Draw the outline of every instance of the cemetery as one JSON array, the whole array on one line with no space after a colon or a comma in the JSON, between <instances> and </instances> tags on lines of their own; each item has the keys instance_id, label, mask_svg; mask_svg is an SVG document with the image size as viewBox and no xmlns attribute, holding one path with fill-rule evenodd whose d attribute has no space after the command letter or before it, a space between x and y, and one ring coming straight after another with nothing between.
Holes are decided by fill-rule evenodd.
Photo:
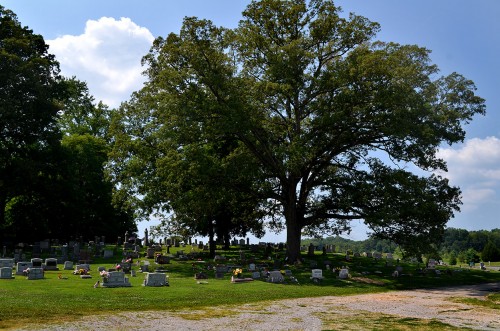
<instances>
[{"instance_id":1,"label":"cemetery","mask_svg":"<svg viewBox=\"0 0 500 331\"><path fill-rule=\"evenodd\" d=\"M44 249L39 253L38 246L26 247L0 259L0 291L2 291L0 329L16 323L20 326L29 324L29 316L35 311L43 312L47 304L57 307L50 316L54 321L76 310L85 315L96 311L95 301L105 300L109 311L159 310L188 307L195 301L200 306L209 306L276 299L370 293L402 289L422 288L476 282L500 282L500 273L494 269L486 269L484 265L455 267L443 265L432 259L422 262L401 260L391 254L383 254L379 252L339 252L333 247L304 246L302 250L302 261L289 265L284 260L286 247L282 244L249 245L245 242L237 242L226 251L220 245L213 259L201 244L170 246L149 243L149 246L135 245L73 242L61 247L51 243L43 244ZM22 298L34 289L41 294L31 298L33 308L27 313ZM72 294L60 297L59 292ZM72 300L83 296L86 300Z\"/></svg>"}]
</instances>

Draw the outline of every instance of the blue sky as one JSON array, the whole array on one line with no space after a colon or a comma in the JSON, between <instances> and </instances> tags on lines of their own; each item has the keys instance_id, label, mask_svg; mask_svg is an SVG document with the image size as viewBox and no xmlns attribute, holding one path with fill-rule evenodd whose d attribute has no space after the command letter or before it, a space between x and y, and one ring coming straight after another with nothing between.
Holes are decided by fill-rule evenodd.
<instances>
[{"instance_id":1,"label":"blue sky","mask_svg":"<svg viewBox=\"0 0 500 331\"><path fill-rule=\"evenodd\" d=\"M500 228L500 126L500 18L500 0L425 0L413 1L391 0L344 0L334 2L343 8L345 16L351 11L381 24L381 30L376 39L404 44L416 44L432 50L431 57L441 70L441 74L446 75L455 71L474 81L478 89L476 93L486 99L487 115L477 117L467 128L467 137L463 144L442 147L440 154L448 163L449 172L445 175L453 184L461 187L463 194L462 210L447 226L472 230ZM179 31L184 16L195 16L212 20L215 24L227 27L236 27L249 0L187 0L183 1L157 0L135 1L127 0L74 1L60 0L1 0L0 4L16 13L21 24L42 35L61 64L62 73L86 81L97 101L101 100L113 107L128 99L131 93L141 87L142 82L140 58L148 52L152 40L156 37ZM366 237L366 228L356 221L350 239L362 239ZM263 240L284 241L286 236L269 234ZM141 224L140 231L147 225Z\"/></svg>"}]
</instances>

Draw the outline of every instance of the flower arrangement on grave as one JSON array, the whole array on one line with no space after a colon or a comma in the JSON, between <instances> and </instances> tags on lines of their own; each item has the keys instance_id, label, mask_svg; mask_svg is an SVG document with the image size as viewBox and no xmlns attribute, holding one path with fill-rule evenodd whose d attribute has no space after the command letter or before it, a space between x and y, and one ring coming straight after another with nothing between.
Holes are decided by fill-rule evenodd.
<instances>
[{"instance_id":1,"label":"flower arrangement on grave","mask_svg":"<svg viewBox=\"0 0 500 331\"><path fill-rule=\"evenodd\" d=\"M242 269L240 268L235 268L237 269L233 270L233 275L237 277L237 278L241 278L242 276Z\"/></svg>"},{"instance_id":2,"label":"flower arrangement on grave","mask_svg":"<svg viewBox=\"0 0 500 331\"><path fill-rule=\"evenodd\" d=\"M119 264L115 266L115 268L117 271L121 271L122 267L120 264Z\"/></svg>"},{"instance_id":3,"label":"flower arrangement on grave","mask_svg":"<svg viewBox=\"0 0 500 331\"><path fill-rule=\"evenodd\" d=\"M100 276L104 278L102 279L105 279L109 278L109 272L105 271L107 270L103 270L100 272Z\"/></svg>"},{"instance_id":4,"label":"flower arrangement on grave","mask_svg":"<svg viewBox=\"0 0 500 331\"><path fill-rule=\"evenodd\" d=\"M30 273L30 268L25 269L23 271L23 275L26 276Z\"/></svg>"},{"instance_id":5,"label":"flower arrangement on grave","mask_svg":"<svg viewBox=\"0 0 500 331\"><path fill-rule=\"evenodd\" d=\"M79 269L74 271L73 274L76 275L88 275L90 274L88 270L86 269L81 268Z\"/></svg>"}]
</instances>

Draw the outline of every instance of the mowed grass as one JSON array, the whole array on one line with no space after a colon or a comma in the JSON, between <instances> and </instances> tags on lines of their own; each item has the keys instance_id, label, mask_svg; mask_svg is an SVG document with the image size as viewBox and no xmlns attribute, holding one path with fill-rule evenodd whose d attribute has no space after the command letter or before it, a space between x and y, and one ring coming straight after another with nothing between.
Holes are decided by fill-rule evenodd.
<instances>
[{"instance_id":1,"label":"mowed grass","mask_svg":"<svg viewBox=\"0 0 500 331\"><path fill-rule=\"evenodd\" d=\"M143 287L144 275L138 272L136 277L127 276L132 286L120 288L94 288L94 283L101 278L97 270L100 265L110 269L120 260L95 259L91 265L91 279L83 279L67 270L45 271L45 278L40 280L28 280L23 276L17 275L11 280L0 280L0 329L12 329L22 327L40 321L43 315L43 323L52 323L75 320L84 316L117 312L134 311L204 309L221 305L238 305L262 301L304 297L352 295L402 289L446 286L500 281L500 272L487 272L474 269L465 269L447 273L447 267L438 267L442 270L441 275L431 274L421 274L416 270L423 266L402 263L404 276L396 278L392 277L394 266L386 266L384 260L378 261L361 257L346 261L344 256L340 254L317 255L313 257L305 257L306 263L296 266L282 266L280 270L289 269L298 280L298 284L289 280L281 284L275 284L260 280L244 283L230 283L231 273L226 273L223 279L215 279L213 271L203 270L210 277L201 283L194 279L195 272L201 271L203 265L214 262L200 252L199 259L204 260L206 264L196 263L200 261L175 261L163 266L168 272L170 287ZM219 251L218 254L228 256L227 264L240 265L244 268L244 276L249 277L248 262L238 261L238 249L228 251ZM352 278L345 280L338 279L333 271L325 269L323 264L326 260L331 261L333 268L345 266L349 267ZM312 284L310 261L315 261L323 270L324 280L319 284ZM252 256L248 253L248 258L258 264L273 263L260 256ZM151 271L156 267L152 259ZM134 265L133 270L139 271L139 267Z\"/></svg>"}]
</instances>

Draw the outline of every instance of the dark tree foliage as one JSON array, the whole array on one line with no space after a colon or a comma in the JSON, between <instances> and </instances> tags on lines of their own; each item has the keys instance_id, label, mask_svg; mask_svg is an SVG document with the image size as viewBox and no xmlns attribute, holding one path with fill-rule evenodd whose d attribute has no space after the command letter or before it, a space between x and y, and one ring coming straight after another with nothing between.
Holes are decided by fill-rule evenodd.
<instances>
[{"instance_id":1,"label":"dark tree foliage","mask_svg":"<svg viewBox=\"0 0 500 331\"><path fill-rule=\"evenodd\" d=\"M14 13L0 6L0 239L8 243L29 242L50 238L62 240L81 236L88 240L97 235L105 235L109 238L118 236L128 229L133 231L136 227L130 213L111 203L113 187L105 176L105 165L110 142L107 135L110 119L110 111L104 104L94 105L85 83L59 76L59 66L53 55L49 54L43 37L22 26Z\"/></svg>"},{"instance_id":2,"label":"dark tree foliage","mask_svg":"<svg viewBox=\"0 0 500 331\"><path fill-rule=\"evenodd\" d=\"M16 239L13 235L30 230L35 231L45 228L43 224L35 225L36 214L43 211L34 208L32 217L25 216L25 224L10 224L4 216L7 207L17 203L33 208L43 197L33 190L41 185L44 176L51 176L54 171L54 155L59 145L60 135L56 125L56 117L61 105L56 101L60 98L59 68L54 56L48 53L48 47L41 36L35 34L26 27L22 27L14 13L0 6L0 231L10 240ZM16 227L20 231L11 231Z\"/></svg>"}]
</instances>

